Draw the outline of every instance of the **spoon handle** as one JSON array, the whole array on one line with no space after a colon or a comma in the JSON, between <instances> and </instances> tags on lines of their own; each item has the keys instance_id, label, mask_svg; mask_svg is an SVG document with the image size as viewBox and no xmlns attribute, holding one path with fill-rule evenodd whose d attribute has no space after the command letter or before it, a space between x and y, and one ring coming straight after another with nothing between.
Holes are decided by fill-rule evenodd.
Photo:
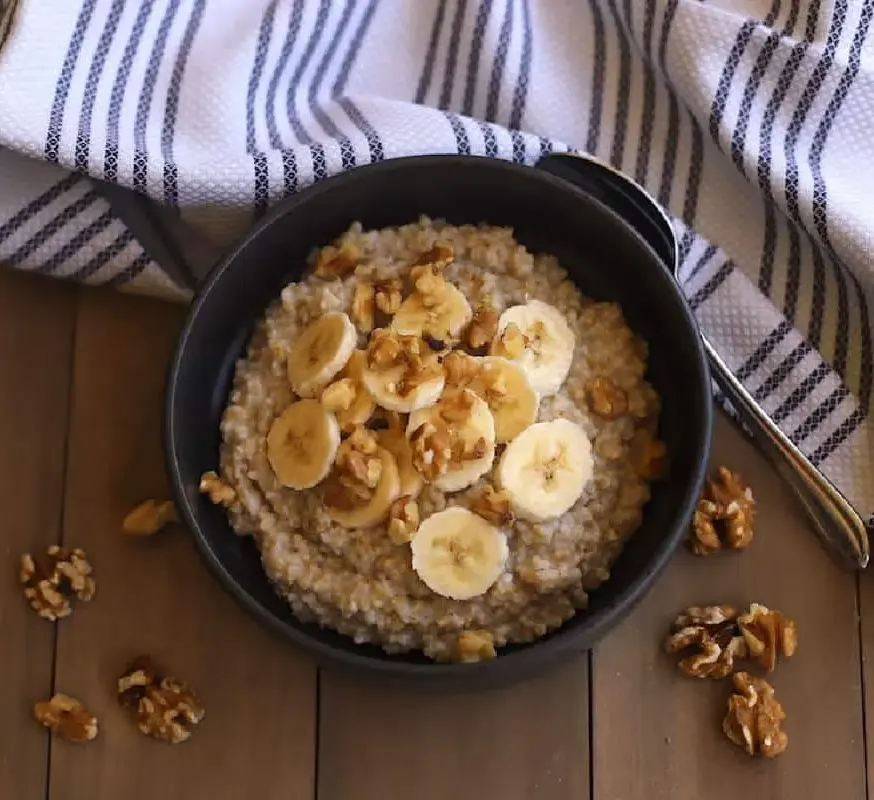
<instances>
[{"instance_id":1,"label":"spoon handle","mask_svg":"<svg viewBox=\"0 0 874 800\"><path fill-rule=\"evenodd\" d=\"M778 471L805 507L814 526L826 547L841 564L853 569L866 568L869 558L869 545L866 526L863 520L837 488L826 478L770 419L738 379L732 373L706 337L702 337L714 378L758 443L770 458Z\"/></svg>"}]
</instances>

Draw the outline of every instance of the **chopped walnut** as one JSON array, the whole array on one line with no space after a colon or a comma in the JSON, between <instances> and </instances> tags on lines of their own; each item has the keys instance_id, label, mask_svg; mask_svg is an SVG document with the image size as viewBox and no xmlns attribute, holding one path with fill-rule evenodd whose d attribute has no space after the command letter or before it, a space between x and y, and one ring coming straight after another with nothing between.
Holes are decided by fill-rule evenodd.
<instances>
[{"instance_id":1,"label":"chopped walnut","mask_svg":"<svg viewBox=\"0 0 874 800\"><path fill-rule=\"evenodd\" d=\"M694 677L719 679L727 677L733 672L735 658L744 658L747 654L746 643L738 628L735 609L730 606L709 606L705 607L691 607L676 619L665 643L665 651L671 654L695 648L696 652L681 659L678 667L687 674Z\"/></svg>"},{"instance_id":2,"label":"chopped walnut","mask_svg":"<svg viewBox=\"0 0 874 800\"><path fill-rule=\"evenodd\" d=\"M376 308L384 314L389 315L393 315L398 311L403 299L403 284L401 280L397 279L389 279L381 281L377 281L374 285L375 292L374 296Z\"/></svg>"},{"instance_id":3,"label":"chopped walnut","mask_svg":"<svg viewBox=\"0 0 874 800\"><path fill-rule=\"evenodd\" d=\"M400 368L396 383L395 390L400 396L406 396L420 386L442 376L444 372L437 354L420 338L416 336L401 335L386 329L378 329L372 332L368 346L367 357L369 366L375 371L386 371Z\"/></svg>"},{"instance_id":4,"label":"chopped walnut","mask_svg":"<svg viewBox=\"0 0 874 800\"><path fill-rule=\"evenodd\" d=\"M479 376L481 369L479 362L474 358L460 351L451 351L443 358L443 368L446 374L447 385L456 389L462 389Z\"/></svg>"},{"instance_id":5,"label":"chopped walnut","mask_svg":"<svg viewBox=\"0 0 874 800\"><path fill-rule=\"evenodd\" d=\"M442 302L446 296L448 284L440 271L440 267L433 264L416 266L411 269L410 276L411 283L425 308L432 308Z\"/></svg>"},{"instance_id":6,"label":"chopped walnut","mask_svg":"<svg viewBox=\"0 0 874 800\"><path fill-rule=\"evenodd\" d=\"M476 398L473 394L467 391L452 391L444 393L437 405L438 412L441 418L447 423L460 425L466 422L471 416Z\"/></svg>"},{"instance_id":7,"label":"chopped walnut","mask_svg":"<svg viewBox=\"0 0 874 800\"><path fill-rule=\"evenodd\" d=\"M605 419L611 420L620 417L628 411L628 398L624 390L613 382L609 377L601 376L595 378L590 389L590 405L595 414Z\"/></svg>"},{"instance_id":8,"label":"chopped walnut","mask_svg":"<svg viewBox=\"0 0 874 800\"><path fill-rule=\"evenodd\" d=\"M458 636L457 643L457 661L464 663L474 663L480 661L496 658L496 651L492 634L486 630L464 630Z\"/></svg>"},{"instance_id":9,"label":"chopped walnut","mask_svg":"<svg viewBox=\"0 0 874 800\"><path fill-rule=\"evenodd\" d=\"M498 312L490 306L480 306L475 310L466 332L465 341L468 347L478 353L484 354L486 348L492 341L497 333L498 319Z\"/></svg>"},{"instance_id":10,"label":"chopped walnut","mask_svg":"<svg viewBox=\"0 0 874 800\"><path fill-rule=\"evenodd\" d=\"M335 413L348 410L354 402L357 396L356 383L352 378L344 378L328 385L322 392L320 400L325 409L331 413Z\"/></svg>"},{"instance_id":11,"label":"chopped walnut","mask_svg":"<svg viewBox=\"0 0 874 800\"><path fill-rule=\"evenodd\" d=\"M403 347L401 337L388 329L377 329L372 332L367 349L367 363L373 370L387 370L400 364Z\"/></svg>"},{"instance_id":12,"label":"chopped walnut","mask_svg":"<svg viewBox=\"0 0 874 800\"><path fill-rule=\"evenodd\" d=\"M501 333L498 339L497 355L502 355L512 360L517 360L522 357L529 343L528 338L515 323L509 323Z\"/></svg>"},{"instance_id":13,"label":"chopped walnut","mask_svg":"<svg viewBox=\"0 0 874 800\"><path fill-rule=\"evenodd\" d=\"M122 523L122 529L124 533L137 536L149 536L155 534L171 522L179 521L175 505L172 501L160 501L152 499L145 501L134 508L127 514Z\"/></svg>"},{"instance_id":14,"label":"chopped walnut","mask_svg":"<svg viewBox=\"0 0 874 800\"><path fill-rule=\"evenodd\" d=\"M413 267L424 266L432 266L437 270L442 270L454 261L454 251L452 247L444 244L438 243L428 250L418 256L411 266Z\"/></svg>"},{"instance_id":15,"label":"chopped walnut","mask_svg":"<svg viewBox=\"0 0 874 800\"><path fill-rule=\"evenodd\" d=\"M88 601L94 596L96 585L91 566L84 551L78 548L73 549L52 545L44 555L35 557L28 553L21 557L19 577L24 589L25 598L41 618L53 621L69 616L72 612L71 600L74 598L84 602Z\"/></svg>"},{"instance_id":16,"label":"chopped walnut","mask_svg":"<svg viewBox=\"0 0 874 800\"><path fill-rule=\"evenodd\" d=\"M493 409L503 403L509 394L509 389L504 371L492 363L485 363L480 368L478 376L475 380L473 388Z\"/></svg>"},{"instance_id":17,"label":"chopped walnut","mask_svg":"<svg viewBox=\"0 0 874 800\"><path fill-rule=\"evenodd\" d=\"M323 499L329 507L349 509L369 502L381 478L383 463L379 456L379 449L374 433L362 426L357 426L350 436L341 443L337 451L334 467L325 482Z\"/></svg>"},{"instance_id":18,"label":"chopped walnut","mask_svg":"<svg viewBox=\"0 0 874 800\"><path fill-rule=\"evenodd\" d=\"M775 699L773 687L764 680L752 676L745 672L734 673L732 680L736 691L728 700L728 710L723 722L723 730L728 739L743 749L751 756L760 755L769 758L775 757L785 751L788 745L788 736L781 728L781 724L785 717L785 713L780 703Z\"/></svg>"},{"instance_id":19,"label":"chopped walnut","mask_svg":"<svg viewBox=\"0 0 874 800\"><path fill-rule=\"evenodd\" d=\"M373 284L363 282L359 282L355 287L352 300L350 314L352 320L360 332L367 334L373 330L375 323L375 288Z\"/></svg>"},{"instance_id":20,"label":"chopped walnut","mask_svg":"<svg viewBox=\"0 0 874 800\"><path fill-rule=\"evenodd\" d=\"M175 678L160 675L148 658L140 657L132 663L118 681L118 699L122 706L135 712L139 730L145 734L173 744L183 742L190 738L193 726L201 722L206 712L186 683Z\"/></svg>"},{"instance_id":21,"label":"chopped walnut","mask_svg":"<svg viewBox=\"0 0 874 800\"><path fill-rule=\"evenodd\" d=\"M639 476L645 480L652 481L662 478L666 474L668 465L668 453L666 445L653 437L652 433L642 428L636 431L630 442L630 457L632 465Z\"/></svg>"},{"instance_id":22,"label":"chopped walnut","mask_svg":"<svg viewBox=\"0 0 874 800\"><path fill-rule=\"evenodd\" d=\"M413 465L426 479L431 481L446 472L453 455L452 447L453 440L449 430L443 426L439 427L430 422L425 422L411 433L410 440Z\"/></svg>"},{"instance_id":23,"label":"chopped walnut","mask_svg":"<svg viewBox=\"0 0 874 800\"><path fill-rule=\"evenodd\" d=\"M404 495L396 499L390 508L389 514L388 535L395 544L406 544L411 540L419 525L420 519L418 504L410 495Z\"/></svg>"},{"instance_id":24,"label":"chopped walnut","mask_svg":"<svg viewBox=\"0 0 874 800\"><path fill-rule=\"evenodd\" d=\"M706 483L702 496L693 518L689 542L692 552L698 555L708 555L725 547L732 549L744 549L752 542L754 530L755 502L751 489L743 483L739 475L722 465Z\"/></svg>"},{"instance_id":25,"label":"chopped walnut","mask_svg":"<svg viewBox=\"0 0 874 800\"><path fill-rule=\"evenodd\" d=\"M213 471L208 471L202 475L199 487L200 492L206 494L213 504L228 506L235 502L237 498L236 491Z\"/></svg>"},{"instance_id":26,"label":"chopped walnut","mask_svg":"<svg viewBox=\"0 0 874 800\"><path fill-rule=\"evenodd\" d=\"M490 485L486 485L478 492L474 496L471 503L470 510L497 526L504 526L512 524L515 520L515 516L512 510L508 496L502 491L497 490Z\"/></svg>"},{"instance_id":27,"label":"chopped walnut","mask_svg":"<svg viewBox=\"0 0 874 800\"><path fill-rule=\"evenodd\" d=\"M340 247L326 246L319 251L314 264L314 275L323 278L345 278L353 272L361 259L361 255L357 248L349 244L344 243Z\"/></svg>"},{"instance_id":28,"label":"chopped walnut","mask_svg":"<svg viewBox=\"0 0 874 800\"><path fill-rule=\"evenodd\" d=\"M751 656L757 659L758 663L770 673L775 667L779 654L791 658L797 647L797 635L795 623L778 611L773 611L762 605L753 603L748 612L738 617L738 624Z\"/></svg>"},{"instance_id":29,"label":"chopped walnut","mask_svg":"<svg viewBox=\"0 0 874 800\"><path fill-rule=\"evenodd\" d=\"M71 742L85 742L95 739L98 734L98 719L86 709L80 701L66 695L57 693L50 700L34 703L33 712L36 719L53 733Z\"/></svg>"}]
</instances>

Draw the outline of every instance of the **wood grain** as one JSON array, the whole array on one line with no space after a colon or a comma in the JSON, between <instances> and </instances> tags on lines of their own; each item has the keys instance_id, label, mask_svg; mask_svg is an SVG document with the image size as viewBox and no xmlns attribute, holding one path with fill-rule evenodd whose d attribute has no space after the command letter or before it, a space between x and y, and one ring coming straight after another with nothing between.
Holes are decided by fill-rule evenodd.
<instances>
[{"instance_id":1,"label":"wood grain","mask_svg":"<svg viewBox=\"0 0 874 800\"><path fill-rule=\"evenodd\" d=\"M84 747L55 746L50 775L52 800L137 800L202 798L236 800L245 797L290 800L312 797L315 755L315 671L310 661L249 618L206 571L184 530L168 530L153 539L125 539L119 525L128 508L146 498L167 496L161 448L162 391L166 366L182 315L180 308L111 293L85 292L80 305L77 326L69 465L66 484L65 542L86 548L97 574L98 594L89 606L81 608L60 630L56 674L57 689L81 698L98 714L103 728L97 741ZM207 710L207 717L188 743L173 746L144 737L116 705L113 684L128 660L144 651L170 672L194 684Z\"/></svg>"},{"instance_id":2,"label":"wood grain","mask_svg":"<svg viewBox=\"0 0 874 800\"><path fill-rule=\"evenodd\" d=\"M380 686L325 672L321 681L319 757L319 800L384 800L389 797L429 800L519 800L530 798L581 800L589 797L588 688L587 660L585 656L537 679L503 689L475 694L434 694L397 686Z\"/></svg>"},{"instance_id":3,"label":"wood grain","mask_svg":"<svg viewBox=\"0 0 874 800\"><path fill-rule=\"evenodd\" d=\"M0 270L0 454L0 505L3 517L0 549L3 563L0 598L0 794L2 798L43 798L47 770L48 734L31 719L31 704L50 693L55 627L35 615L24 602L17 579L17 566L21 553L40 551L60 538L66 439L68 424L68 395L72 364L72 341L76 288L4 270Z\"/></svg>"},{"instance_id":4,"label":"wood grain","mask_svg":"<svg viewBox=\"0 0 874 800\"><path fill-rule=\"evenodd\" d=\"M758 497L757 537L748 551L699 559L681 551L645 602L596 650L593 671L593 780L596 798L690 799L837 797L862 800L866 794L855 577L833 565L809 528L803 514L777 476L722 417L718 421L713 461L740 470ZM800 645L794 658L781 662L770 679L787 713L785 727L791 740L786 754L773 761L753 760L722 737L721 724L730 690L726 682L704 681L684 677L660 649L661 641L675 615L688 605L727 602L743 608L753 600L783 611L797 621Z\"/></svg>"}]
</instances>

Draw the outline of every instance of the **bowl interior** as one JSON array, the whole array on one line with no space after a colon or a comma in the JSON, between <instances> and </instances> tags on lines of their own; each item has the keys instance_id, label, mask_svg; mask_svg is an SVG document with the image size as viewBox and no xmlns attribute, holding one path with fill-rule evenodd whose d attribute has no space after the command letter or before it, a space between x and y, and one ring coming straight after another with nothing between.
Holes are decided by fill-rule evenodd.
<instances>
[{"instance_id":1,"label":"bowl interior","mask_svg":"<svg viewBox=\"0 0 874 800\"><path fill-rule=\"evenodd\" d=\"M644 593L682 537L703 479L711 428L709 380L696 328L677 288L653 252L627 225L596 201L562 181L533 169L485 159L431 157L397 160L358 170L318 185L276 207L213 272L192 307L169 374L167 406L167 446L170 471L181 509L211 567L251 611L333 662L408 675L462 670L486 674L503 670L523 672L564 652L586 648ZM328 243L357 220L367 228L399 225L415 220L421 213L457 224L486 222L514 227L516 237L531 250L555 254L582 291L593 298L620 302L630 326L650 343L649 377L664 401L660 433L673 455L669 477L655 486L642 523L613 567L611 579L591 595L591 605L557 632L533 645L508 647L500 659L475 665L436 665L417 655L388 655L376 647L356 645L346 637L297 620L267 582L253 541L233 535L223 512L198 493L199 476L218 465L219 426L237 358L243 354L254 324L285 284L298 278L311 248Z\"/></svg>"}]
</instances>

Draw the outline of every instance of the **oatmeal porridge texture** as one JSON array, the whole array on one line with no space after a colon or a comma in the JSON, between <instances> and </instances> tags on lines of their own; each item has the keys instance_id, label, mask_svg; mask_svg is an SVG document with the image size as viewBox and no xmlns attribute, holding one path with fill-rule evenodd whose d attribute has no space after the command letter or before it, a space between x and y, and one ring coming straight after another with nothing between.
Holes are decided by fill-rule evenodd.
<instances>
[{"instance_id":1,"label":"oatmeal porridge texture","mask_svg":"<svg viewBox=\"0 0 874 800\"><path fill-rule=\"evenodd\" d=\"M233 489L226 505L235 531L255 537L267 574L298 615L393 652L420 650L435 660L473 661L492 657L506 643L531 641L558 627L586 605L588 592L608 578L610 565L636 526L667 454L655 435L660 402L644 377L648 347L630 331L617 304L594 302L582 296L553 256L530 254L506 228L450 225L424 218L399 228L365 231L358 224L318 254L305 279L287 286L266 313L236 371L232 392L222 421L221 478ZM569 431L574 448L560 444Z\"/></svg>"}]
</instances>

